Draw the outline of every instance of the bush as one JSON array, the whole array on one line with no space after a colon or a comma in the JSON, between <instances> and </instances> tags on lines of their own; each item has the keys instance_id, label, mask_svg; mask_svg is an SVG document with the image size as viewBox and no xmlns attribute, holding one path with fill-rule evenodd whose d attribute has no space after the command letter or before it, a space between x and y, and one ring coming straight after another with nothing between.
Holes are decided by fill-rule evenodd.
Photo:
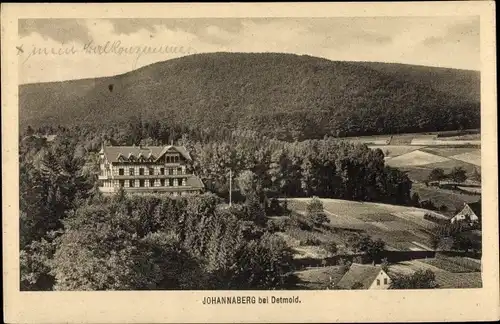
<instances>
[{"instance_id":1,"label":"bush","mask_svg":"<svg viewBox=\"0 0 500 324\"><path fill-rule=\"evenodd\" d=\"M334 255L338 252L338 248L337 244L334 241L330 241L323 244L323 248L330 253Z\"/></svg>"},{"instance_id":2,"label":"bush","mask_svg":"<svg viewBox=\"0 0 500 324\"><path fill-rule=\"evenodd\" d=\"M322 243L322 241L316 238L308 238L304 241L301 241L301 245L308 246L320 246Z\"/></svg>"},{"instance_id":3,"label":"bush","mask_svg":"<svg viewBox=\"0 0 500 324\"><path fill-rule=\"evenodd\" d=\"M390 289L430 289L437 288L438 286L435 280L435 275L432 271L428 270L422 271L424 270L417 270L414 274L410 275L406 275L395 277L392 280L390 287Z\"/></svg>"},{"instance_id":4,"label":"bush","mask_svg":"<svg viewBox=\"0 0 500 324\"><path fill-rule=\"evenodd\" d=\"M429 199L430 200L425 200L420 203L421 208L432 210L437 210L437 208L431 200Z\"/></svg>"},{"instance_id":5,"label":"bush","mask_svg":"<svg viewBox=\"0 0 500 324\"><path fill-rule=\"evenodd\" d=\"M311 215L310 214L310 219L313 224L318 227L330 222L330 219L322 212L318 213L315 213Z\"/></svg>"},{"instance_id":6,"label":"bush","mask_svg":"<svg viewBox=\"0 0 500 324\"><path fill-rule=\"evenodd\" d=\"M428 180L431 181L440 181L445 179L446 177L444 170L441 168L434 168L430 173L428 177Z\"/></svg>"},{"instance_id":7,"label":"bush","mask_svg":"<svg viewBox=\"0 0 500 324\"><path fill-rule=\"evenodd\" d=\"M315 196L308 202L308 203L306 207L306 214L308 215L317 213L321 213L324 211L323 204L319 198Z\"/></svg>"},{"instance_id":8,"label":"bush","mask_svg":"<svg viewBox=\"0 0 500 324\"><path fill-rule=\"evenodd\" d=\"M290 223L288 218L279 218L277 219L273 219L269 221L268 221L267 225L270 232L285 232Z\"/></svg>"}]
</instances>

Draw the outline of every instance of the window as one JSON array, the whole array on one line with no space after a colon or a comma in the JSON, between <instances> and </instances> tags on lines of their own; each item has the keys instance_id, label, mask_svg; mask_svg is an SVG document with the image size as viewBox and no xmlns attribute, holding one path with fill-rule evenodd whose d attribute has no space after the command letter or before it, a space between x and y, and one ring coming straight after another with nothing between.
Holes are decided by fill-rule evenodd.
<instances>
[{"instance_id":1,"label":"window","mask_svg":"<svg viewBox=\"0 0 500 324\"><path fill-rule=\"evenodd\" d=\"M119 180L119 187L124 187L124 182L125 184L124 180Z\"/></svg>"},{"instance_id":2,"label":"window","mask_svg":"<svg viewBox=\"0 0 500 324\"><path fill-rule=\"evenodd\" d=\"M165 179L161 179L160 182L161 186L164 187L165 185Z\"/></svg>"},{"instance_id":3,"label":"window","mask_svg":"<svg viewBox=\"0 0 500 324\"><path fill-rule=\"evenodd\" d=\"M139 185L140 187L144 187L145 186L145 182L142 178L140 181L139 179Z\"/></svg>"},{"instance_id":4,"label":"window","mask_svg":"<svg viewBox=\"0 0 500 324\"><path fill-rule=\"evenodd\" d=\"M168 170L169 174L169 175L173 175L173 170L175 170L171 168Z\"/></svg>"},{"instance_id":5,"label":"window","mask_svg":"<svg viewBox=\"0 0 500 324\"><path fill-rule=\"evenodd\" d=\"M165 168L160 168L160 174L163 175L165 174Z\"/></svg>"},{"instance_id":6,"label":"window","mask_svg":"<svg viewBox=\"0 0 500 324\"><path fill-rule=\"evenodd\" d=\"M182 174L182 168L177 168L177 174Z\"/></svg>"},{"instance_id":7,"label":"window","mask_svg":"<svg viewBox=\"0 0 500 324\"><path fill-rule=\"evenodd\" d=\"M119 175L124 175L124 170L125 169L121 168L119 170Z\"/></svg>"},{"instance_id":8,"label":"window","mask_svg":"<svg viewBox=\"0 0 500 324\"><path fill-rule=\"evenodd\" d=\"M149 176L150 175L154 175L154 168L149 168L148 171Z\"/></svg>"},{"instance_id":9,"label":"window","mask_svg":"<svg viewBox=\"0 0 500 324\"><path fill-rule=\"evenodd\" d=\"M130 168L129 171L129 175L134 175L134 170L135 172L134 168Z\"/></svg>"},{"instance_id":10,"label":"window","mask_svg":"<svg viewBox=\"0 0 500 324\"><path fill-rule=\"evenodd\" d=\"M177 163L179 162L179 156L177 155L175 156L174 157L174 162Z\"/></svg>"},{"instance_id":11,"label":"window","mask_svg":"<svg viewBox=\"0 0 500 324\"><path fill-rule=\"evenodd\" d=\"M169 186L174 186L174 179L169 179Z\"/></svg>"},{"instance_id":12,"label":"window","mask_svg":"<svg viewBox=\"0 0 500 324\"><path fill-rule=\"evenodd\" d=\"M381 285L380 284L380 280L378 278L377 280L377 286Z\"/></svg>"},{"instance_id":13,"label":"window","mask_svg":"<svg viewBox=\"0 0 500 324\"><path fill-rule=\"evenodd\" d=\"M149 185L150 187L154 187L154 179L150 179L149 181Z\"/></svg>"},{"instance_id":14,"label":"window","mask_svg":"<svg viewBox=\"0 0 500 324\"><path fill-rule=\"evenodd\" d=\"M144 168L139 168L139 175L144 175Z\"/></svg>"},{"instance_id":15,"label":"window","mask_svg":"<svg viewBox=\"0 0 500 324\"><path fill-rule=\"evenodd\" d=\"M384 285L387 285L388 281L387 283L387 278L384 278Z\"/></svg>"},{"instance_id":16,"label":"window","mask_svg":"<svg viewBox=\"0 0 500 324\"><path fill-rule=\"evenodd\" d=\"M129 180L129 187L134 187L134 182L136 181L132 180Z\"/></svg>"}]
</instances>

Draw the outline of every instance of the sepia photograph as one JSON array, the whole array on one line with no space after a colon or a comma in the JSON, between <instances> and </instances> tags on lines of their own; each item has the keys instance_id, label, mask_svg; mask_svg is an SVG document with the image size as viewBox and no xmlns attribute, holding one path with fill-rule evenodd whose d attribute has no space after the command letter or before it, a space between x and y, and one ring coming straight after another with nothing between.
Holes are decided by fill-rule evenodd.
<instances>
[{"instance_id":1,"label":"sepia photograph","mask_svg":"<svg viewBox=\"0 0 500 324\"><path fill-rule=\"evenodd\" d=\"M483 180L491 175L482 171L482 143L485 139L482 89L481 14L389 15L324 17L319 16L177 17L21 17L16 20L15 55L9 62L17 75L17 135L17 158L18 203L17 253L19 292L157 291L197 291L200 306L263 304L303 304L302 291L328 292L332 298L346 290L427 290L481 290L484 286ZM237 291L271 292L264 295L242 294Z\"/></svg>"},{"instance_id":2,"label":"sepia photograph","mask_svg":"<svg viewBox=\"0 0 500 324\"><path fill-rule=\"evenodd\" d=\"M20 224L21 290L251 289L412 289L481 287L481 200L479 18L473 17L423 17L260 19L111 19L105 20L45 19L19 19ZM288 32L271 37L268 31L277 29ZM130 46L132 38L144 42L144 46ZM176 42L158 45L158 38ZM398 26L407 26L407 32L400 35ZM95 69L89 62L99 60Z\"/></svg>"}]
</instances>

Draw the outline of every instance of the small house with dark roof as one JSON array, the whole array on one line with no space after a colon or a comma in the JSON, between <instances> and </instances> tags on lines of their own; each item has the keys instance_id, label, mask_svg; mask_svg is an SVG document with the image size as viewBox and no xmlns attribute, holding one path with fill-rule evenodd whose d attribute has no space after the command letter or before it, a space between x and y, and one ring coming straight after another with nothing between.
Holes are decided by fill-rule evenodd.
<instances>
[{"instance_id":1,"label":"small house with dark roof","mask_svg":"<svg viewBox=\"0 0 500 324\"><path fill-rule=\"evenodd\" d=\"M461 211L456 214L450 221L453 223L462 221L466 221L470 223L475 223L480 222L481 216L481 200L478 201L473 203L466 204L468 203L464 203L464 206Z\"/></svg>"},{"instance_id":2,"label":"small house with dark roof","mask_svg":"<svg viewBox=\"0 0 500 324\"><path fill-rule=\"evenodd\" d=\"M349 269L335 286L336 288L341 289L388 289L390 285L391 281L389 275L379 266L360 264L353 263Z\"/></svg>"},{"instance_id":3,"label":"small house with dark roof","mask_svg":"<svg viewBox=\"0 0 500 324\"><path fill-rule=\"evenodd\" d=\"M122 188L127 192L138 193L163 192L175 195L182 195L200 193L204 188L202 181L195 175L188 171L188 166L193 160L185 147L169 145L165 146L103 146L99 154L100 163L99 186L100 191L104 193L113 193Z\"/></svg>"}]
</instances>

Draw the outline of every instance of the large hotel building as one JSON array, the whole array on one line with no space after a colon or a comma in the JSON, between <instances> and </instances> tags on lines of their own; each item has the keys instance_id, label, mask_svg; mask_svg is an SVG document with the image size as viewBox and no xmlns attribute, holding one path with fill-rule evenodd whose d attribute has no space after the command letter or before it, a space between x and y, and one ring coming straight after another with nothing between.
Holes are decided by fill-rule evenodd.
<instances>
[{"instance_id":1,"label":"large hotel building","mask_svg":"<svg viewBox=\"0 0 500 324\"><path fill-rule=\"evenodd\" d=\"M126 192L142 193L153 192L165 192L174 195L183 195L201 192L204 188L202 181L196 176L187 172L186 166L192 161L191 157L185 147L168 145L169 146L150 146L146 147L138 146L103 146L99 153L100 161L99 188L102 193L112 193L118 191L122 186Z\"/></svg>"}]
</instances>

